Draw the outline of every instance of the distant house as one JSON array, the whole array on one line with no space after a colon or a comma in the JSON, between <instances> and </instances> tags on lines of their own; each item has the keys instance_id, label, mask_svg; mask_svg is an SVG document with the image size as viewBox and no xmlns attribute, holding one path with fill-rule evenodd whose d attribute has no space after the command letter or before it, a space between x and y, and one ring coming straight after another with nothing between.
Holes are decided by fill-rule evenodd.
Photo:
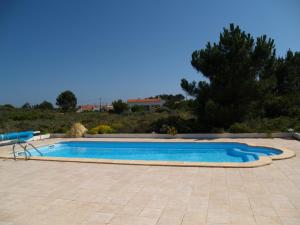
<instances>
[{"instance_id":1,"label":"distant house","mask_svg":"<svg viewBox=\"0 0 300 225\"><path fill-rule=\"evenodd\" d=\"M81 105L77 111L78 112L95 111L99 111L99 105Z\"/></svg>"},{"instance_id":2,"label":"distant house","mask_svg":"<svg viewBox=\"0 0 300 225\"><path fill-rule=\"evenodd\" d=\"M93 105L87 104L89 105L83 105L79 106L78 110L76 111L78 112L82 112L95 111L99 111L99 105ZM108 111L113 110L113 106L108 104L104 105L101 106L101 111Z\"/></svg>"},{"instance_id":3,"label":"distant house","mask_svg":"<svg viewBox=\"0 0 300 225\"><path fill-rule=\"evenodd\" d=\"M129 99L128 98L127 103L129 107L138 106L142 106L146 108L144 109L150 110L161 107L164 105L165 101L159 98L148 98L144 99Z\"/></svg>"},{"instance_id":4,"label":"distant house","mask_svg":"<svg viewBox=\"0 0 300 225\"><path fill-rule=\"evenodd\" d=\"M108 104L101 106L101 110L104 111L109 111L113 110L113 106L109 104Z\"/></svg>"}]
</instances>

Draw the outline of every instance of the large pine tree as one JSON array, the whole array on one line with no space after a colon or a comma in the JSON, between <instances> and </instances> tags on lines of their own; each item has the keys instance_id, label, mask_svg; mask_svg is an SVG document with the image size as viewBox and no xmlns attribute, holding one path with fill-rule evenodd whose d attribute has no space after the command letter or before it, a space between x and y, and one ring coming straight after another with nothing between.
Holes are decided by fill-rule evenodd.
<instances>
[{"instance_id":1,"label":"large pine tree","mask_svg":"<svg viewBox=\"0 0 300 225\"><path fill-rule=\"evenodd\" d=\"M195 112L198 118L200 131L208 131L214 128L227 128L234 123L243 121L250 113L258 109L258 102L265 93L262 93L270 88L274 84L271 82L274 66L276 61L274 41L264 35L255 40L250 34L243 31L237 26L230 24L229 28L225 28L220 35L218 42L212 44L208 42L205 48L193 52L191 63L195 69L208 79L208 81L192 82L182 79L181 84L182 88L189 94L195 98ZM269 81L264 86L261 81Z\"/></svg>"}]
</instances>

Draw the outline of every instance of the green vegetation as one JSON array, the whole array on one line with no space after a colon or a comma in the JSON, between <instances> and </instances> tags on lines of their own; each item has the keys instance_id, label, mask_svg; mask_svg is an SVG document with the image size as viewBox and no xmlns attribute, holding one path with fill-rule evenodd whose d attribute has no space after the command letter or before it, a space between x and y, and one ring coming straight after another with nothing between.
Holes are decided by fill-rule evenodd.
<instances>
[{"instance_id":1,"label":"green vegetation","mask_svg":"<svg viewBox=\"0 0 300 225\"><path fill-rule=\"evenodd\" d=\"M57 97L56 101L56 105L64 112L70 111L74 111L76 108L77 103L77 99L74 93L68 90L63 92Z\"/></svg>"},{"instance_id":2,"label":"green vegetation","mask_svg":"<svg viewBox=\"0 0 300 225\"><path fill-rule=\"evenodd\" d=\"M128 110L128 106L127 103L123 102L120 98L119 100L112 102L113 108L114 108L114 112L120 114Z\"/></svg>"},{"instance_id":3,"label":"green vegetation","mask_svg":"<svg viewBox=\"0 0 300 225\"><path fill-rule=\"evenodd\" d=\"M170 109L175 109L184 108L183 105L185 104L183 104L185 97L181 94L172 95L170 94L163 94L155 96L155 98L159 98L164 100L165 102L164 106ZM154 97L149 97L152 98Z\"/></svg>"},{"instance_id":4,"label":"green vegetation","mask_svg":"<svg viewBox=\"0 0 300 225\"><path fill-rule=\"evenodd\" d=\"M121 114L104 112L85 112L81 113L71 112L67 112L63 113L58 110L48 110L32 109L28 110L20 109L4 109L0 106L0 133L27 130L39 130L44 133L66 133L74 123L79 122L85 126L89 130L99 125L109 125L113 130L113 132L120 133L145 133L153 132L153 124L158 120L164 118L168 118L169 113L165 112L147 112L125 113ZM180 112L175 112L173 113L181 117L185 117L188 113Z\"/></svg>"},{"instance_id":5,"label":"green vegetation","mask_svg":"<svg viewBox=\"0 0 300 225\"><path fill-rule=\"evenodd\" d=\"M112 133L115 131L108 125L102 124L104 125L99 125L95 127L90 129L88 132L90 134L107 134Z\"/></svg>"},{"instance_id":6,"label":"green vegetation","mask_svg":"<svg viewBox=\"0 0 300 225\"><path fill-rule=\"evenodd\" d=\"M27 102L20 108L28 110L32 108L32 105L31 107L30 103Z\"/></svg>"},{"instance_id":7,"label":"green vegetation","mask_svg":"<svg viewBox=\"0 0 300 225\"><path fill-rule=\"evenodd\" d=\"M131 107L131 111L134 112L142 112L146 110L145 107L136 105L136 106Z\"/></svg>"},{"instance_id":8,"label":"green vegetation","mask_svg":"<svg viewBox=\"0 0 300 225\"><path fill-rule=\"evenodd\" d=\"M293 53L289 50L285 58L276 57L276 53L274 41L264 35L255 39L250 34L231 24L229 28L224 30L221 34L218 42L212 44L208 42L205 48L194 52L192 56L191 64L195 69L208 79L208 81L192 82L182 79L181 85L183 89L194 98L193 107L193 112L197 119L197 131L204 132L210 132L217 129L235 132L274 131L286 131L287 127L295 128L299 127L300 113L300 52ZM259 124L251 124L255 122Z\"/></svg>"},{"instance_id":9,"label":"green vegetation","mask_svg":"<svg viewBox=\"0 0 300 225\"><path fill-rule=\"evenodd\" d=\"M175 127L171 126L172 127L167 127L167 134L174 136L177 134L177 129Z\"/></svg>"},{"instance_id":10,"label":"green vegetation","mask_svg":"<svg viewBox=\"0 0 300 225\"><path fill-rule=\"evenodd\" d=\"M54 108L52 104L53 103L51 103L47 101L43 101L43 102L35 106L34 107L34 108L42 110L53 110Z\"/></svg>"}]
</instances>

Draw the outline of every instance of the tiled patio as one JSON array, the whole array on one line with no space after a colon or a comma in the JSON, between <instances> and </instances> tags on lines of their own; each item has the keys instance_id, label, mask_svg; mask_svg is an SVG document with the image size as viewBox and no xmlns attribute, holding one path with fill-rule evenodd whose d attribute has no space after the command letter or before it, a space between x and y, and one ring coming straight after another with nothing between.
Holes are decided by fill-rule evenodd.
<instances>
[{"instance_id":1,"label":"tiled patio","mask_svg":"<svg viewBox=\"0 0 300 225\"><path fill-rule=\"evenodd\" d=\"M295 157L290 159L275 161L270 165L256 168L240 169L233 168L173 167L161 167L61 162L35 161L31 160L27 161L0 160L0 225L96 225L260 225L300 225L300 157ZM261 144L271 144L288 148L300 155L300 142L295 140L273 139L240 139Z\"/></svg>"}]
</instances>

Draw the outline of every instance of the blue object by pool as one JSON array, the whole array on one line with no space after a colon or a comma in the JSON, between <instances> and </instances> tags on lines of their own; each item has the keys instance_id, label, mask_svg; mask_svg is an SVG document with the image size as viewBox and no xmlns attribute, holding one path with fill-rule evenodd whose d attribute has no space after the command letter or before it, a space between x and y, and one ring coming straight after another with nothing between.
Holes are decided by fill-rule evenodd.
<instances>
[{"instance_id":1,"label":"blue object by pool","mask_svg":"<svg viewBox=\"0 0 300 225\"><path fill-rule=\"evenodd\" d=\"M28 140L34 136L34 132L32 131L25 131L23 132L14 132L10 133L0 134L0 141L13 140L25 141Z\"/></svg>"},{"instance_id":2,"label":"blue object by pool","mask_svg":"<svg viewBox=\"0 0 300 225\"><path fill-rule=\"evenodd\" d=\"M39 148L45 157L87 158L122 160L142 160L165 161L203 162L246 162L258 160L260 156L269 156L283 153L280 150L271 148L259 147L254 147L239 143L196 143L178 142L174 143L148 142L62 142L54 145ZM34 150L31 155L38 155Z\"/></svg>"}]
</instances>

